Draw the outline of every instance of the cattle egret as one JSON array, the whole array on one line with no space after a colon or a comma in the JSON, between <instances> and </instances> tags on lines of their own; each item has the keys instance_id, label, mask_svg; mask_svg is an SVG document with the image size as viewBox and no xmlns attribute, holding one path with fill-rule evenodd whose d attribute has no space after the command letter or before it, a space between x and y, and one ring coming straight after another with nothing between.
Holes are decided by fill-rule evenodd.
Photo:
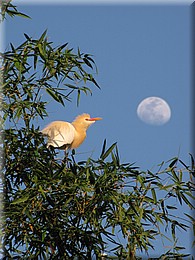
<instances>
[{"instance_id":1,"label":"cattle egret","mask_svg":"<svg viewBox=\"0 0 195 260\"><path fill-rule=\"evenodd\" d=\"M42 133L48 137L47 146L51 146L55 148L63 150L74 149L78 147L82 144L86 137L86 132L89 126L93 124L93 123L98 120L99 120L103 119L99 117L94 118L90 118L90 114L84 114L77 116L73 122L71 123L63 121L56 121L52 122L41 131Z\"/></svg>"}]
</instances>

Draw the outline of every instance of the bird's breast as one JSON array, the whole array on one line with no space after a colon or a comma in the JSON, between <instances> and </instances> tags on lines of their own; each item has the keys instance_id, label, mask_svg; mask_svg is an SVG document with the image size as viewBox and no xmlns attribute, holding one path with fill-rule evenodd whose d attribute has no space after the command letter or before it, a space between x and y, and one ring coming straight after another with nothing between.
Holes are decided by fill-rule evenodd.
<instances>
[{"instance_id":1,"label":"bird's breast","mask_svg":"<svg viewBox=\"0 0 195 260\"><path fill-rule=\"evenodd\" d=\"M86 133L85 131L81 132L77 132L76 130L75 135L73 142L71 143L71 147L69 148L74 149L78 147L82 144L86 137Z\"/></svg>"}]
</instances>

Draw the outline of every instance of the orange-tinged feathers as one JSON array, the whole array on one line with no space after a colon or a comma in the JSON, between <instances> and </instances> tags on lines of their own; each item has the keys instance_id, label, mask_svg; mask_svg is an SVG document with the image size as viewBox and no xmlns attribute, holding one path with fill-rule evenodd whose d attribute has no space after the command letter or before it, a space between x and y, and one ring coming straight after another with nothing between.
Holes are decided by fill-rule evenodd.
<instances>
[{"instance_id":1,"label":"orange-tinged feathers","mask_svg":"<svg viewBox=\"0 0 195 260\"><path fill-rule=\"evenodd\" d=\"M86 132L89 126L98 120L102 119L98 117L94 118L90 118L90 114L83 114L78 116L77 116L73 122L72 123L61 121L55 121L51 123L47 126L41 131L43 134L48 136L48 146L52 146L55 148L61 149L65 149L65 150L69 148L73 149L79 147L85 139L86 137Z\"/></svg>"}]
</instances>

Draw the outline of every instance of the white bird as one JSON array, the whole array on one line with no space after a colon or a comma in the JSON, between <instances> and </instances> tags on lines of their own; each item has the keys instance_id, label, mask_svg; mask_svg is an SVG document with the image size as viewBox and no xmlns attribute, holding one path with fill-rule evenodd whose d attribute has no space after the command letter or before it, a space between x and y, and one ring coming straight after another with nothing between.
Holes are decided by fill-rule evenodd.
<instances>
[{"instance_id":1,"label":"white bird","mask_svg":"<svg viewBox=\"0 0 195 260\"><path fill-rule=\"evenodd\" d=\"M74 149L78 147L82 144L86 137L86 132L89 126L96 122L97 120L103 119L99 117L94 118L90 118L90 114L83 114L78 116L77 116L73 122L71 123L63 121L56 121L52 122L41 131L43 135L45 135L48 137L47 146L51 146L55 148L63 150Z\"/></svg>"}]
</instances>

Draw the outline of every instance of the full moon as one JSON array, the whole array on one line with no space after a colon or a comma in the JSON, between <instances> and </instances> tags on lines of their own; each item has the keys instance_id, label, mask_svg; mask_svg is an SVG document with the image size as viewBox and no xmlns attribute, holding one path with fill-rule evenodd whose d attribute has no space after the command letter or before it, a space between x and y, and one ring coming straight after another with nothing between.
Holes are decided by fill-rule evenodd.
<instances>
[{"instance_id":1,"label":"full moon","mask_svg":"<svg viewBox=\"0 0 195 260\"><path fill-rule=\"evenodd\" d=\"M137 110L137 114L140 119L144 122L148 124L157 125L162 125L166 123L170 120L171 114L171 110L169 106L166 101L161 98L157 97L149 97L145 99L138 105Z\"/></svg>"}]
</instances>

